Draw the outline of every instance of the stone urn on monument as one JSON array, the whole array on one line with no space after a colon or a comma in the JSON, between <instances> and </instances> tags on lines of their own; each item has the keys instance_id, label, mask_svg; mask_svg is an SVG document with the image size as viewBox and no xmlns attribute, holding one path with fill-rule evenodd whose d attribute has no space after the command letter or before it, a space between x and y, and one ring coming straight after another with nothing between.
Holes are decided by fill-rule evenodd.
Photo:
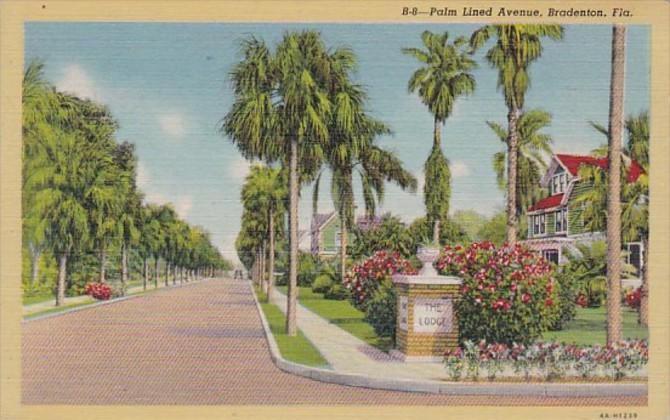
<instances>
[{"instance_id":1,"label":"stone urn on monument","mask_svg":"<svg viewBox=\"0 0 670 420\"><path fill-rule=\"evenodd\" d=\"M458 326L456 309L454 304L459 297L462 279L456 277L439 275L433 265L440 255L440 248L433 246L421 246L417 252L417 257L424 264L418 275L397 274L393 276L393 282L397 292L398 300L397 304L396 341L396 349L392 351L395 356L407 361L442 361L445 350L458 347Z\"/></svg>"}]
</instances>

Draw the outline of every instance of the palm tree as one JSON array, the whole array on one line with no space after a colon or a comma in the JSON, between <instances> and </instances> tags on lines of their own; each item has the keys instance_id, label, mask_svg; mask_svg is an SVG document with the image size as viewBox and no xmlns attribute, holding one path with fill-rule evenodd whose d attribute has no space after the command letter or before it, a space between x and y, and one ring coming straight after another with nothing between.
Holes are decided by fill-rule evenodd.
<instances>
[{"instance_id":1,"label":"palm tree","mask_svg":"<svg viewBox=\"0 0 670 420\"><path fill-rule=\"evenodd\" d=\"M119 191L123 200L121 213L117 220L120 232L121 242L121 291L125 294L126 287L128 280L128 256L130 247L138 244L140 232L138 228L142 197L136 186L136 172L137 160L134 153L134 145L128 142L124 142L118 146L115 152L115 162L121 173L124 174L123 178L126 182L120 184L126 191Z\"/></svg>"},{"instance_id":2,"label":"palm tree","mask_svg":"<svg viewBox=\"0 0 670 420\"><path fill-rule=\"evenodd\" d=\"M495 44L486 54L486 58L493 68L498 69L498 88L502 89L506 104L508 108L507 169L507 241L510 245L517 241L518 218L517 209L518 156L519 138L518 121L523 111L525 96L530 84L529 69L531 63L539 58L542 52L541 39L547 37L554 40L560 40L563 36L563 27L559 25L533 24L529 25L486 25L475 31L471 36L470 43L473 50L479 49L492 37L496 38Z\"/></svg>"},{"instance_id":3,"label":"palm tree","mask_svg":"<svg viewBox=\"0 0 670 420\"><path fill-rule=\"evenodd\" d=\"M646 325L648 321L648 285L649 225L648 221L649 209L649 120L647 112L643 112L636 116L629 116L625 122L627 141L623 149L620 172L623 185L621 195L621 239L625 242L642 241L643 255L641 301L639 317L640 323ZM595 231L604 231L607 226L607 220L608 173L596 165L589 165L580 167L579 175L582 180L589 183L591 187L578 195L576 199L578 203L584 204L583 211L585 226L589 229ZM593 155L599 157L607 156L610 146L606 144L592 151ZM640 166L643 171L634 180L629 176L634 164ZM593 122L591 124L595 129L609 138L609 130L601 125Z\"/></svg>"},{"instance_id":4,"label":"palm tree","mask_svg":"<svg viewBox=\"0 0 670 420\"><path fill-rule=\"evenodd\" d=\"M300 32L286 32L273 55L263 42L252 37L242 43L244 59L236 65L231 74L235 96L235 102L223 121L222 130L237 146L245 157L270 162L279 161L288 168L289 200L289 271L286 331L289 336L296 335L298 231L298 196L300 187L298 165L300 158L303 181L315 173L321 165L323 154L323 146L329 139L328 123L332 106L328 91L328 84L333 82L331 75L339 73L331 66L332 60L318 32L307 30Z\"/></svg>"},{"instance_id":5,"label":"palm tree","mask_svg":"<svg viewBox=\"0 0 670 420\"><path fill-rule=\"evenodd\" d=\"M621 288L620 277L621 255L621 187L620 177L621 165L621 153L623 134L623 110L625 55L625 39L626 29L624 25L613 25L612 46L609 123L608 158L607 231L608 244L607 261L607 279L608 283L607 306L607 344L613 344L621 339L621 303L620 298Z\"/></svg>"},{"instance_id":6,"label":"palm tree","mask_svg":"<svg viewBox=\"0 0 670 420\"><path fill-rule=\"evenodd\" d=\"M282 228L281 224L285 211L284 204L286 197L286 191L284 177L281 170L267 166L253 165L250 173L245 180L241 193L244 210L247 214L247 218L252 215L259 219L260 229L258 233L261 237L259 242L261 255L266 254L263 244L267 244L267 281L262 283L268 302L272 294L275 259L275 235L281 234Z\"/></svg>"},{"instance_id":7,"label":"palm tree","mask_svg":"<svg viewBox=\"0 0 670 420\"><path fill-rule=\"evenodd\" d=\"M540 180L547 167L546 158L552 154L551 145L553 141L550 135L539 131L551 124L551 115L543 110L535 109L524 112L518 119L518 131L517 182L518 186L516 202L517 214L524 214L526 209L540 198L543 190L539 186ZM507 150L495 153L493 159L493 166L499 188L506 191L507 187L506 165L508 160L507 155ZM501 125L495 122L487 121L489 126L504 144L509 136L507 130Z\"/></svg>"},{"instance_id":8,"label":"palm tree","mask_svg":"<svg viewBox=\"0 0 670 420\"><path fill-rule=\"evenodd\" d=\"M476 68L476 63L465 50L467 39L459 36L450 45L448 31L441 34L435 34L429 31L424 31L421 36L425 50L414 48L404 48L402 52L415 58L424 65L413 73L408 83L408 92L418 92L419 96L434 117L433 146L430 154L424 166L424 198L428 219L433 223L433 243L439 243L440 233L440 223L447 219L451 190L449 164L441 149L441 132L445 121L452 113L456 99L460 96L471 94L475 88L475 80L470 71Z\"/></svg>"},{"instance_id":9,"label":"palm tree","mask_svg":"<svg viewBox=\"0 0 670 420\"><path fill-rule=\"evenodd\" d=\"M77 117L60 125L50 124L43 125L40 129L39 143L33 146L43 151L37 153L27 162L25 188L36 192L28 217L41 221L40 225L43 230L45 240L58 260L58 271L56 305L62 305L65 295L68 257L74 252L86 249L90 238L90 226L89 209L97 202L104 202L114 194L112 165L106 154L107 150L98 143L90 141L93 136L86 129L86 122L80 120L86 113L80 111ZM59 99L69 104L76 103L77 99L59 93Z\"/></svg>"}]
</instances>

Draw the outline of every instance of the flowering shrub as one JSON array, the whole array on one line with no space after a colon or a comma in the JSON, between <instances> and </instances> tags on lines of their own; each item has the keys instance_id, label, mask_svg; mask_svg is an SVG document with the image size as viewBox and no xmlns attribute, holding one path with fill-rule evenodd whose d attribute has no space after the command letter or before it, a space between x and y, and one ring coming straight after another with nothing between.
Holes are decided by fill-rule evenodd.
<instances>
[{"instance_id":1,"label":"flowering shrub","mask_svg":"<svg viewBox=\"0 0 670 420\"><path fill-rule=\"evenodd\" d=\"M553 278L552 266L544 259L519 245L496 248L492 242L474 243L465 248L460 246L453 247L447 246L435 266L441 274L454 275L462 278L461 299L457 302L461 340L485 341L508 344L517 343L530 344L554 323L559 316L559 299L558 290L560 286Z\"/></svg>"},{"instance_id":2,"label":"flowering shrub","mask_svg":"<svg viewBox=\"0 0 670 420\"><path fill-rule=\"evenodd\" d=\"M92 282L85 285L85 294L86 294L98 300L109 300L112 296L112 289L109 285L105 283Z\"/></svg>"},{"instance_id":3,"label":"flowering shrub","mask_svg":"<svg viewBox=\"0 0 670 420\"><path fill-rule=\"evenodd\" d=\"M625 292L624 299L625 304L630 307L634 309L640 309L641 293L641 288L639 287L635 289L630 289Z\"/></svg>"},{"instance_id":4,"label":"flowering shrub","mask_svg":"<svg viewBox=\"0 0 670 420\"><path fill-rule=\"evenodd\" d=\"M555 342L537 343L527 346L520 344L509 345L496 343L487 343L483 340L477 343L466 339L462 347L448 350L445 354L444 363L451 380L459 381L465 369L470 380L478 380L480 368L486 372L486 377L491 381L507 369L514 371L518 375L522 373L527 381L532 376L540 377L547 381L569 376L578 376L586 378L600 374L618 380L641 369L648 361L648 343L644 340L621 341L611 346L582 346L561 344Z\"/></svg>"},{"instance_id":5,"label":"flowering shrub","mask_svg":"<svg viewBox=\"0 0 670 420\"><path fill-rule=\"evenodd\" d=\"M587 296L583 293L580 293L577 297L575 301L576 304L583 308L587 307L589 305L589 301Z\"/></svg>"},{"instance_id":6,"label":"flowering shrub","mask_svg":"<svg viewBox=\"0 0 670 420\"><path fill-rule=\"evenodd\" d=\"M346 274L344 282L345 287L350 290L352 302L358 309L365 310L370 299L385 279L390 279L392 275L397 273L416 274L416 270L410 265L409 261L401 257L398 252L390 253L383 251L378 251L373 256L354 266L350 272Z\"/></svg>"}]
</instances>

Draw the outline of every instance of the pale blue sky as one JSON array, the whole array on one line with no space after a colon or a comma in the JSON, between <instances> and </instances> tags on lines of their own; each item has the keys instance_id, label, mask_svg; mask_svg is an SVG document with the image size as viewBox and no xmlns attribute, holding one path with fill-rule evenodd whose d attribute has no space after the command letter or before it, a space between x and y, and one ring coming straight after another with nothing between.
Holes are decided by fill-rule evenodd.
<instances>
[{"instance_id":1,"label":"pale blue sky","mask_svg":"<svg viewBox=\"0 0 670 420\"><path fill-rule=\"evenodd\" d=\"M368 88L371 112L392 127L394 135L383 138L379 143L394 151L419 178L432 141L432 117L416 97L407 93L406 84L417 63L400 52L401 47L420 46L420 34L424 30L469 36L478 25L417 25L413 24L373 25L334 24L326 25L250 24L28 23L25 30L26 61L38 57L46 63L46 77L59 88L107 103L121 125L117 138L135 143L140 164L140 185L150 201L172 202L184 218L211 231L215 244L231 259L236 260L233 243L238 230L241 211L238 192L249 167L229 140L216 133L217 123L230 107L232 97L226 74L238 59L238 41L250 33L274 45L284 31L309 27L320 30L328 46L349 45L359 57L358 81ZM543 57L531 67L531 87L527 97L526 108L542 107L553 115L553 125L547 130L553 137L556 152L586 153L604 141L588 124L588 120L607 122L611 26L602 25L567 25L563 42L546 41ZM483 61L484 50L475 55L481 66L474 73L478 84L474 96L460 99L443 132L443 147L453 169L451 209L473 209L488 215L503 206L504 195L497 189L491 165L492 155L504 147L485 124L487 120L504 122L507 114L501 94L496 89L496 73ZM650 84L649 27L629 27L627 43L625 114L648 110ZM424 212L421 194L412 195L389 187L382 209L410 221ZM303 189L300 226L309 227L311 187ZM324 211L333 207L324 187L320 208Z\"/></svg>"}]
</instances>

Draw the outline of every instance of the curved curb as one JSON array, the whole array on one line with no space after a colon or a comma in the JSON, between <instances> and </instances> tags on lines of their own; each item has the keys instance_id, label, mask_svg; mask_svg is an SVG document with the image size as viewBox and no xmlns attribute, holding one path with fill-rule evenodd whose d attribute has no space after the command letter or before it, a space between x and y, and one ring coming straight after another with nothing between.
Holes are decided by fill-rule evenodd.
<instances>
[{"instance_id":1,"label":"curved curb","mask_svg":"<svg viewBox=\"0 0 670 420\"><path fill-rule=\"evenodd\" d=\"M646 396L648 392L648 385L641 383L632 384L594 383L582 383L578 384L562 383L508 383L482 384L405 379L392 379L373 377L361 374L346 373L318 368L314 368L288 361L281 356L278 347L251 283L249 284L261 321L267 341L272 361L282 371L322 382L350 386L395 391L453 395L527 396L552 397L607 397L630 396Z\"/></svg>"}]
</instances>

